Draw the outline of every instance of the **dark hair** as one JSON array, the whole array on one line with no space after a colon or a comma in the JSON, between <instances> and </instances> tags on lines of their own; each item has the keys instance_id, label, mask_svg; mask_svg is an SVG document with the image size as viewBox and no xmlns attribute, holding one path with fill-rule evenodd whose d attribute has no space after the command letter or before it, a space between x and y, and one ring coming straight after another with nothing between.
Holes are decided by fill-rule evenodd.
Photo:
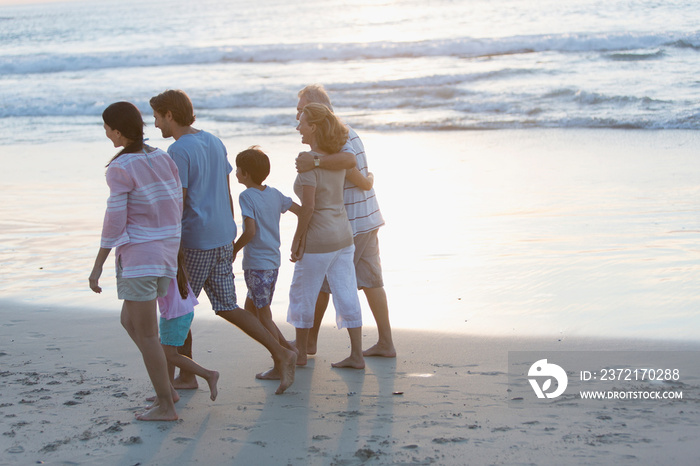
<instances>
[{"instance_id":1,"label":"dark hair","mask_svg":"<svg viewBox=\"0 0 700 466\"><path fill-rule=\"evenodd\" d=\"M122 154L139 152L143 149L144 129L145 124L141 114L137 107L133 103L121 101L111 104L103 111L102 116L104 123L112 129L120 132L129 142L122 150L113 157L110 163Z\"/></svg>"},{"instance_id":2,"label":"dark hair","mask_svg":"<svg viewBox=\"0 0 700 466\"><path fill-rule=\"evenodd\" d=\"M189 126L193 124L196 118L191 100L185 92L181 90L166 90L166 91L150 99L150 107L155 111L164 117L170 111L174 121L181 126Z\"/></svg>"},{"instance_id":3,"label":"dark hair","mask_svg":"<svg viewBox=\"0 0 700 466\"><path fill-rule=\"evenodd\" d=\"M250 175L252 181L260 185L266 179L270 172L270 162L268 156L257 146L251 146L251 147L239 153L236 157L236 166Z\"/></svg>"}]
</instances>

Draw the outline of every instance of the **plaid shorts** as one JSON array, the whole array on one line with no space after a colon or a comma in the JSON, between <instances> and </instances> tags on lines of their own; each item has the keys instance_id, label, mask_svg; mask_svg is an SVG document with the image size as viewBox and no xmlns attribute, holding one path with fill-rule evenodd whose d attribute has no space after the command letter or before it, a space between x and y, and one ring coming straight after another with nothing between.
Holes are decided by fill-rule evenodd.
<instances>
[{"instance_id":1,"label":"plaid shorts","mask_svg":"<svg viewBox=\"0 0 700 466\"><path fill-rule=\"evenodd\" d=\"M270 305L273 297L276 283L278 276L278 268L271 270L244 270L244 278L248 289L247 298L251 300L256 308L260 309Z\"/></svg>"},{"instance_id":2,"label":"plaid shorts","mask_svg":"<svg viewBox=\"0 0 700 466\"><path fill-rule=\"evenodd\" d=\"M209 250L200 250L183 248L185 260L185 266L189 279L190 286L196 297L204 290L211 303L212 307L215 312L230 310L234 310L238 308L232 263L233 259L233 244L228 244L221 247Z\"/></svg>"}]
</instances>

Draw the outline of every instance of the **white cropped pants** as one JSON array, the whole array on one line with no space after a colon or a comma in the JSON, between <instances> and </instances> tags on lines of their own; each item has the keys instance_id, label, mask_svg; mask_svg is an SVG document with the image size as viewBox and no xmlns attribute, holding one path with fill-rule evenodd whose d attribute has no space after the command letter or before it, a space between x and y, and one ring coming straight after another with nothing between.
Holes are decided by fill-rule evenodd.
<instances>
[{"instance_id":1,"label":"white cropped pants","mask_svg":"<svg viewBox=\"0 0 700 466\"><path fill-rule=\"evenodd\" d=\"M325 277L327 277L331 289L333 302L336 312L336 321L338 328L356 328L362 326L362 319L353 259L354 255L354 244L340 250L328 253L305 253L300 261L296 262L289 294L289 304L287 322L291 324L296 328L313 328L315 306Z\"/></svg>"}]
</instances>

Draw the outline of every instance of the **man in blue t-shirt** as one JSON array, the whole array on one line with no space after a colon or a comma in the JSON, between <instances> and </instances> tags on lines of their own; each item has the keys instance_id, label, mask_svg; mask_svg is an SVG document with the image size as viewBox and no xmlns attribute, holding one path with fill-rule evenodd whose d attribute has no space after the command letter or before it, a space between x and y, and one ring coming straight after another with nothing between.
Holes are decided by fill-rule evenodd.
<instances>
[{"instance_id":1,"label":"man in blue t-shirt","mask_svg":"<svg viewBox=\"0 0 700 466\"><path fill-rule=\"evenodd\" d=\"M182 183L184 208L182 224L182 244L189 283L196 297L204 289L216 314L237 326L269 350L276 366L280 368L280 384L276 393L283 393L293 382L296 363L296 353L281 346L257 318L237 305L232 264L236 229L229 177L232 170L224 144L212 134L192 127L195 117L192 104L188 96L181 90L168 90L152 98L150 102L155 120L155 126L160 129L164 138L174 137L175 141L167 150L176 163ZM181 371L174 384L174 388L189 389L198 388L194 374ZM182 352L191 358L191 332Z\"/></svg>"}]
</instances>

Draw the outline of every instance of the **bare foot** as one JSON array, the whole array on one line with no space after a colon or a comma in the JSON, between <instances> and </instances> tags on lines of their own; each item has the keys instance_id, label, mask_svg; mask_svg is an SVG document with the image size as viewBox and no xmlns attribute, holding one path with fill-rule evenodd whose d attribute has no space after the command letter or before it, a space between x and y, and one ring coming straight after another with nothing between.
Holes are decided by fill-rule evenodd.
<instances>
[{"instance_id":1,"label":"bare foot","mask_svg":"<svg viewBox=\"0 0 700 466\"><path fill-rule=\"evenodd\" d=\"M159 406L155 406L141 414L136 415L136 419L142 421L175 421L179 419L174 409L170 410L163 408Z\"/></svg>"},{"instance_id":2,"label":"bare foot","mask_svg":"<svg viewBox=\"0 0 700 466\"><path fill-rule=\"evenodd\" d=\"M215 401L218 394L218 390L217 385L219 378L220 374L216 371L210 371L210 373L206 380L209 386L210 392L210 400Z\"/></svg>"},{"instance_id":3,"label":"bare foot","mask_svg":"<svg viewBox=\"0 0 700 466\"><path fill-rule=\"evenodd\" d=\"M312 341L314 342L308 341L307 344L307 354L310 355L315 355L317 352L317 341Z\"/></svg>"},{"instance_id":4,"label":"bare foot","mask_svg":"<svg viewBox=\"0 0 700 466\"><path fill-rule=\"evenodd\" d=\"M395 358L397 354L393 345L388 346L380 345L380 342L362 352L364 357L376 357Z\"/></svg>"},{"instance_id":5,"label":"bare foot","mask_svg":"<svg viewBox=\"0 0 700 466\"><path fill-rule=\"evenodd\" d=\"M297 361L297 355L294 351L286 350L287 356L283 361L279 361L280 373L280 384L275 393L277 394L281 394L294 383L295 369Z\"/></svg>"},{"instance_id":6,"label":"bare foot","mask_svg":"<svg viewBox=\"0 0 700 466\"><path fill-rule=\"evenodd\" d=\"M256 374L256 379L265 380L280 380L281 376L279 370L275 367L267 371Z\"/></svg>"},{"instance_id":7,"label":"bare foot","mask_svg":"<svg viewBox=\"0 0 700 466\"><path fill-rule=\"evenodd\" d=\"M296 364L298 366L306 366L308 361L307 354L299 354L297 355Z\"/></svg>"},{"instance_id":8,"label":"bare foot","mask_svg":"<svg viewBox=\"0 0 700 466\"><path fill-rule=\"evenodd\" d=\"M351 356L342 361L332 364L332 367L337 368L365 369L365 365L364 358Z\"/></svg>"},{"instance_id":9,"label":"bare foot","mask_svg":"<svg viewBox=\"0 0 700 466\"><path fill-rule=\"evenodd\" d=\"M180 397L177 391L171 386L171 395L174 403L176 403L179 401ZM146 410L150 409L155 406L155 402L157 401L157 397L155 395L147 398L146 397L146 401L153 403L146 408Z\"/></svg>"},{"instance_id":10,"label":"bare foot","mask_svg":"<svg viewBox=\"0 0 700 466\"><path fill-rule=\"evenodd\" d=\"M172 381L172 386L176 389L192 390L198 388L197 378L194 375L190 378L183 378L179 376Z\"/></svg>"},{"instance_id":11,"label":"bare foot","mask_svg":"<svg viewBox=\"0 0 700 466\"><path fill-rule=\"evenodd\" d=\"M298 350L296 347L296 342L294 341L289 341L285 339L281 338L279 342L281 346L285 348L286 349L293 351L298 354Z\"/></svg>"}]
</instances>

